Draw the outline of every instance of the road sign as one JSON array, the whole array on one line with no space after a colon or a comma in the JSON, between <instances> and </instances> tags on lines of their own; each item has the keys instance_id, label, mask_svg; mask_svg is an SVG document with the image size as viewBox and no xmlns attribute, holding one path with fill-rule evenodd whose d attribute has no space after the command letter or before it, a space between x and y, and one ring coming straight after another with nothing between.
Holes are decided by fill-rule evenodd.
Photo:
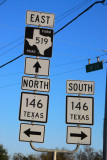
<instances>
[{"instance_id":1,"label":"road sign","mask_svg":"<svg viewBox=\"0 0 107 160\"><path fill-rule=\"evenodd\" d=\"M78 94L93 95L94 94L94 90L95 84L93 81L88 81L74 80L67 80L66 89L66 93L69 94Z\"/></svg>"},{"instance_id":2,"label":"road sign","mask_svg":"<svg viewBox=\"0 0 107 160\"><path fill-rule=\"evenodd\" d=\"M53 28L54 26L55 15L50 13L39 12L33 11L28 10L26 14L26 24L28 25L32 25L39 26L40 28L40 26Z\"/></svg>"},{"instance_id":3,"label":"road sign","mask_svg":"<svg viewBox=\"0 0 107 160\"><path fill-rule=\"evenodd\" d=\"M53 40L53 30L51 29L38 28L30 27L26 27L25 34L24 49L24 54L27 55L33 56L48 57L52 57Z\"/></svg>"},{"instance_id":4,"label":"road sign","mask_svg":"<svg viewBox=\"0 0 107 160\"><path fill-rule=\"evenodd\" d=\"M94 115L93 117L94 111L94 98L92 97L87 97L83 96L85 97L80 96L76 97L78 96L66 96L66 123L71 124L80 124L89 125L93 125L93 123Z\"/></svg>"},{"instance_id":5,"label":"road sign","mask_svg":"<svg viewBox=\"0 0 107 160\"><path fill-rule=\"evenodd\" d=\"M95 63L87 65L86 66L86 72L89 72L98 70L103 69L103 65L102 61L100 62Z\"/></svg>"},{"instance_id":6,"label":"road sign","mask_svg":"<svg viewBox=\"0 0 107 160\"><path fill-rule=\"evenodd\" d=\"M19 120L25 121L29 121L40 122L45 123L47 122L48 112L49 99L49 95L43 94L38 94L32 93L22 92L21 94L20 109L19 116Z\"/></svg>"},{"instance_id":7,"label":"road sign","mask_svg":"<svg viewBox=\"0 0 107 160\"><path fill-rule=\"evenodd\" d=\"M20 123L20 128L19 141L31 142L42 143L44 142L45 126L44 125L40 125L32 124L22 123L21 125Z\"/></svg>"},{"instance_id":8,"label":"road sign","mask_svg":"<svg viewBox=\"0 0 107 160\"><path fill-rule=\"evenodd\" d=\"M25 66L24 73L30 75L34 75L45 76L49 76L49 74L50 60L48 59L39 59L26 57L25 62Z\"/></svg>"},{"instance_id":9,"label":"road sign","mask_svg":"<svg viewBox=\"0 0 107 160\"><path fill-rule=\"evenodd\" d=\"M21 86L22 90L24 90L37 91L42 92L49 92L50 90L50 79L43 78L39 78L31 77L24 76L23 78L22 76L22 82Z\"/></svg>"},{"instance_id":10,"label":"road sign","mask_svg":"<svg viewBox=\"0 0 107 160\"><path fill-rule=\"evenodd\" d=\"M91 145L91 128L85 127L78 127L74 126L76 127L68 126L67 129L67 133L66 142L69 144L76 144L87 145Z\"/></svg>"}]
</instances>

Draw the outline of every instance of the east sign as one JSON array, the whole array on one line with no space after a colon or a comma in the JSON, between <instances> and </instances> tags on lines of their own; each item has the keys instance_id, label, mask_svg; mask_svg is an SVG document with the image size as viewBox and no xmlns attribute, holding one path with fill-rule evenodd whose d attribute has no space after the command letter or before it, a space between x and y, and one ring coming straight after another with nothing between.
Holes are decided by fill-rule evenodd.
<instances>
[{"instance_id":1,"label":"east sign","mask_svg":"<svg viewBox=\"0 0 107 160\"><path fill-rule=\"evenodd\" d=\"M50 13L39 12L33 11L28 10L26 16L26 24L31 25L40 26L53 28L54 26L55 15Z\"/></svg>"}]
</instances>

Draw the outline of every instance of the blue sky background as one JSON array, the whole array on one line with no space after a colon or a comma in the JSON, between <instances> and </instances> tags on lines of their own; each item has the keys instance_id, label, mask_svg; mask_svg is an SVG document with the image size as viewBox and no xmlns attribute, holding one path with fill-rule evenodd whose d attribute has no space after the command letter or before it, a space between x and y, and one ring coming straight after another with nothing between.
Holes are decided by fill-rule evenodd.
<instances>
[{"instance_id":1,"label":"blue sky background","mask_svg":"<svg viewBox=\"0 0 107 160\"><path fill-rule=\"evenodd\" d=\"M88 58L92 58L91 63L97 62L96 57L107 53L102 51L107 49L107 17L106 19L107 11L107 5L97 4L60 32L54 36L53 51L53 55L50 61L50 75L49 77L51 80L49 104L48 121L45 126L45 144L35 144L36 147L48 148L53 149L57 147L61 149L63 146L67 149L71 150L75 149L76 145L70 145L66 144L66 130L68 125L65 122L65 115L66 85L66 80L87 80L95 82L94 109L94 125L89 127L93 128L92 129L92 146L95 150L99 150L103 148L103 124L104 118L105 96L106 68L107 55L101 56L99 60L104 60L104 69L97 71L86 73L85 67L88 63ZM67 1L56 0L52 1L48 0L43 1L27 0L7 0L4 4L0 6L0 66L23 53L24 41L24 34L26 25L25 23L26 11L28 10L46 12L55 14L55 23L54 32L55 32L75 17L95 1L95 0L86 1L88 3L74 11L71 9L85 1L83 0L74 1L66 0ZM10 155L20 152L26 155L32 153L36 153L31 148L28 142L19 142L19 127L21 122L18 120L21 90L21 80L24 75L24 69L25 57L30 57L22 55L22 57L10 64L0 69L0 136L0 143L4 145L5 148L7 148ZM70 15L65 17L61 20L57 18L59 16L70 9L73 12L69 14ZM11 42L16 40L21 37L21 39L11 45L5 46ZM12 48L16 46L16 48ZM3 48L1 47L6 46Z\"/></svg>"}]
</instances>

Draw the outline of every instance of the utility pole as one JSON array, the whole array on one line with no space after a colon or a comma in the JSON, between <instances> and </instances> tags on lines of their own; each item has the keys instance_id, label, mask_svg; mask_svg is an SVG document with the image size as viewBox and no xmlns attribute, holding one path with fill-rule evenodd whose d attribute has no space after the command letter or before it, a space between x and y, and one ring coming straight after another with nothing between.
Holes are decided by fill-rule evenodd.
<instances>
[{"instance_id":1,"label":"utility pole","mask_svg":"<svg viewBox=\"0 0 107 160\"><path fill-rule=\"evenodd\" d=\"M103 135L103 160L107 160L107 70L106 72L106 84L105 97L105 111L104 115L105 113L104 118L104 122Z\"/></svg>"}]
</instances>

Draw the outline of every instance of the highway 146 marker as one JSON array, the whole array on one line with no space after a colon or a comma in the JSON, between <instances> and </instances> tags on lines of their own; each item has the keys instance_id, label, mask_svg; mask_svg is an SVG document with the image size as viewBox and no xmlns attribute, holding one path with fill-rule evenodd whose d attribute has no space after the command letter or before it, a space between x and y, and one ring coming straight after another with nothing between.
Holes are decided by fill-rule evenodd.
<instances>
[{"instance_id":1,"label":"highway 146 marker","mask_svg":"<svg viewBox=\"0 0 107 160\"><path fill-rule=\"evenodd\" d=\"M85 97L80 96L76 97L78 96L66 96L66 123L71 124L80 124L89 125L93 125L94 118L93 113L94 115L94 98L92 97L87 97L83 96Z\"/></svg>"},{"instance_id":2,"label":"highway 146 marker","mask_svg":"<svg viewBox=\"0 0 107 160\"><path fill-rule=\"evenodd\" d=\"M20 132L19 139L20 141L31 142L43 143L44 141L45 127L44 125L29 124L22 123L20 126Z\"/></svg>"},{"instance_id":3,"label":"highway 146 marker","mask_svg":"<svg viewBox=\"0 0 107 160\"><path fill-rule=\"evenodd\" d=\"M43 94L38 94L32 93L22 92L21 94L20 109L19 116L19 120L26 121L31 121L45 123L47 122L48 112L49 99L49 95Z\"/></svg>"},{"instance_id":4,"label":"highway 146 marker","mask_svg":"<svg viewBox=\"0 0 107 160\"><path fill-rule=\"evenodd\" d=\"M52 57L53 40L53 31L52 29L36 28L30 27L26 27L25 34L24 49L24 54L27 55L35 56L48 57Z\"/></svg>"},{"instance_id":5,"label":"highway 146 marker","mask_svg":"<svg viewBox=\"0 0 107 160\"><path fill-rule=\"evenodd\" d=\"M47 76L49 76L49 72L50 60L48 59L43 59L31 58L27 57L25 60L25 71L24 69L25 74L32 75Z\"/></svg>"},{"instance_id":6,"label":"highway 146 marker","mask_svg":"<svg viewBox=\"0 0 107 160\"><path fill-rule=\"evenodd\" d=\"M77 144L86 145L90 145L91 143L91 128L85 127L74 127L68 126L67 129L67 136L66 140L68 144Z\"/></svg>"}]
</instances>

